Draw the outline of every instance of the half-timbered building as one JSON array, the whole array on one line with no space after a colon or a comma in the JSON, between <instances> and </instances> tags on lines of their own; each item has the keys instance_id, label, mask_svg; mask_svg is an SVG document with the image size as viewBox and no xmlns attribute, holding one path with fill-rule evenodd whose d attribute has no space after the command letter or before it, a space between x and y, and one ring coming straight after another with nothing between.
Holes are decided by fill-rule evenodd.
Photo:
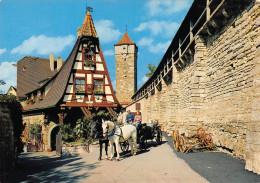
<instances>
[{"instance_id":1,"label":"half-timbered building","mask_svg":"<svg viewBox=\"0 0 260 183\"><path fill-rule=\"evenodd\" d=\"M20 100L23 101L24 113L24 122L28 124L39 123L43 125L43 141L47 149L52 147L51 143L53 134L52 133L59 123L74 121L83 116L89 116L92 111L106 110L113 114L120 109L120 105L115 95L103 54L100 45L98 36L94 26L92 18L89 12L87 12L84 19L83 26L78 29L77 40L70 54L65 62L62 62L59 58L56 62L52 53L50 56L50 65L51 70L42 74L41 71L46 70L49 66L45 63L47 59L36 58L31 60L31 57L26 57L19 61L17 65L18 71L18 93L20 96ZM30 78L32 75L38 75L32 79L36 81L30 87ZM36 63L39 63L44 66L40 69ZM23 84L28 85L29 86L25 88ZM34 72L36 69L39 73ZM37 78L39 74L41 77Z\"/></svg>"}]
</instances>

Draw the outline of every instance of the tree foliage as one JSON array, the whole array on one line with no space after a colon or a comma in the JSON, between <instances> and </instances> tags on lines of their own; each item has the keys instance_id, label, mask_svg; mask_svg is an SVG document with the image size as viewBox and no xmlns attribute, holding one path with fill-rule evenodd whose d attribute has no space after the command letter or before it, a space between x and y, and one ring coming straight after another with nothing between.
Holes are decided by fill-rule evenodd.
<instances>
[{"instance_id":1,"label":"tree foliage","mask_svg":"<svg viewBox=\"0 0 260 183\"><path fill-rule=\"evenodd\" d=\"M89 118L83 117L85 118L78 119L76 123L75 129L75 133L76 133L78 139L82 139L83 138L88 139L90 136L91 123L91 119Z\"/></svg>"},{"instance_id":2,"label":"tree foliage","mask_svg":"<svg viewBox=\"0 0 260 183\"><path fill-rule=\"evenodd\" d=\"M23 152L23 145L21 137L23 131L25 126L24 126L22 118L22 107L20 103L19 103L14 95L9 95L3 94L5 95L0 95L0 103L6 103L10 111L11 120L13 121L14 135L14 142L16 153L18 154L22 152Z\"/></svg>"},{"instance_id":3,"label":"tree foliage","mask_svg":"<svg viewBox=\"0 0 260 183\"><path fill-rule=\"evenodd\" d=\"M74 129L69 122L69 124L65 124L63 123L59 125L60 127L60 132L59 132L62 137L63 140L67 142L71 142L75 140L75 133Z\"/></svg>"},{"instance_id":4,"label":"tree foliage","mask_svg":"<svg viewBox=\"0 0 260 183\"><path fill-rule=\"evenodd\" d=\"M0 85L5 85L7 83L3 80L0 80ZM4 93L1 89L0 91L0 95L2 95Z\"/></svg>"},{"instance_id":5,"label":"tree foliage","mask_svg":"<svg viewBox=\"0 0 260 183\"><path fill-rule=\"evenodd\" d=\"M77 120L75 125L71 125L74 123L70 123L66 124L67 123L60 124L60 132L59 132L62 136L63 140L66 142L71 142L80 141L86 139L90 139L91 123L93 119L92 115L91 117L88 118L84 117L80 118ZM97 112L95 118L98 118L106 120L113 120L113 118L110 113L103 110L99 110L101 111Z\"/></svg>"},{"instance_id":6,"label":"tree foliage","mask_svg":"<svg viewBox=\"0 0 260 183\"><path fill-rule=\"evenodd\" d=\"M147 67L148 67L149 71L150 72L146 73L146 77L150 78L153 74L155 71L157 67L153 64L149 63Z\"/></svg>"},{"instance_id":7,"label":"tree foliage","mask_svg":"<svg viewBox=\"0 0 260 183\"><path fill-rule=\"evenodd\" d=\"M39 124L31 124L29 128L29 132L31 137L34 138L39 134L40 134L42 130L42 126Z\"/></svg>"},{"instance_id":8,"label":"tree foliage","mask_svg":"<svg viewBox=\"0 0 260 183\"><path fill-rule=\"evenodd\" d=\"M7 83L3 80L0 80L0 85L5 85Z\"/></svg>"},{"instance_id":9,"label":"tree foliage","mask_svg":"<svg viewBox=\"0 0 260 183\"><path fill-rule=\"evenodd\" d=\"M112 120L112 117L110 113L103 110L100 110L96 115L100 118L104 119L105 120Z\"/></svg>"}]
</instances>

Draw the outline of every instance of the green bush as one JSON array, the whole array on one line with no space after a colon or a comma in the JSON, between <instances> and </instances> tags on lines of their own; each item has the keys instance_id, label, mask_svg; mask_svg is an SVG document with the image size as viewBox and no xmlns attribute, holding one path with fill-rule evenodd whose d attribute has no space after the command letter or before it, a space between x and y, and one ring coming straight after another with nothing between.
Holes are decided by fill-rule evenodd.
<instances>
[{"instance_id":1,"label":"green bush","mask_svg":"<svg viewBox=\"0 0 260 183\"><path fill-rule=\"evenodd\" d=\"M70 125L72 124L63 124L65 123L59 125L60 127L60 132L59 132L62 137L63 140L67 142L69 142L74 141L76 136L75 133L74 128Z\"/></svg>"},{"instance_id":2,"label":"green bush","mask_svg":"<svg viewBox=\"0 0 260 183\"><path fill-rule=\"evenodd\" d=\"M90 140L91 137L90 136L91 127L92 117L88 118L84 117L83 118L79 118L74 126L70 123L66 124L65 123L61 124L60 125L60 134L61 134L64 141L67 142L72 142L86 140ZM113 120L113 118L110 114L109 112L105 112L103 109L96 114L96 117L101 118L105 120Z\"/></svg>"},{"instance_id":3,"label":"green bush","mask_svg":"<svg viewBox=\"0 0 260 183\"><path fill-rule=\"evenodd\" d=\"M90 118L83 117L85 118L81 118L77 120L76 125L74 129L77 136L77 139L81 139L83 138L88 139L90 137L91 123L92 119Z\"/></svg>"},{"instance_id":4,"label":"green bush","mask_svg":"<svg viewBox=\"0 0 260 183\"><path fill-rule=\"evenodd\" d=\"M42 130L42 126L39 124L31 124L29 127L29 133L31 138L34 138L38 135L36 134L40 134Z\"/></svg>"},{"instance_id":5,"label":"green bush","mask_svg":"<svg viewBox=\"0 0 260 183\"><path fill-rule=\"evenodd\" d=\"M100 111L96 114L97 116L98 117L99 117L105 120L113 120L113 118L110 114L109 112L104 112L106 111L102 110Z\"/></svg>"}]
</instances>

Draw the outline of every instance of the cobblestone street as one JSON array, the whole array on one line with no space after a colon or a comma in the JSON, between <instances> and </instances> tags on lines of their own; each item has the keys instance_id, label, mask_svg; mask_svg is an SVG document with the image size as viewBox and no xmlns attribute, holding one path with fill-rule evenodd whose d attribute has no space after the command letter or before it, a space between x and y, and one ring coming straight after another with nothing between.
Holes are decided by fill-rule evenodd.
<instances>
[{"instance_id":1,"label":"cobblestone street","mask_svg":"<svg viewBox=\"0 0 260 183\"><path fill-rule=\"evenodd\" d=\"M98 151L97 149L90 153L83 152L82 154L75 156L68 156L60 158L53 153L30 153L19 156L19 166L13 181L16 182L98 182L117 182L121 183L128 182L207 182L242 182L260 182L260 176L257 175L244 169L244 163L225 154L220 152L196 152L188 154L183 154L179 152L174 152L171 146L171 137L164 137L164 143L158 146L154 143L150 143L150 147L147 151L139 152L136 156L122 155L122 160L118 162L114 161L98 161Z\"/></svg>"}]
</instances>

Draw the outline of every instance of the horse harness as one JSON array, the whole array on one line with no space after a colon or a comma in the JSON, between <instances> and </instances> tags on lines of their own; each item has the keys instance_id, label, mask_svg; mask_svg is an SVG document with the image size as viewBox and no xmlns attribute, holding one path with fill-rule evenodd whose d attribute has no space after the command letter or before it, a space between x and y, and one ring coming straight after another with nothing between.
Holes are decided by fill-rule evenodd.
<instances>
[{"instance_id":1,"label":"horse harness","mask_svg":"<svg viewBox=\"0 0 260 183\"><path fill-rule=\"evenodd\" d=\"M119 140L119 142L121 137L125 142L126 141L123 136L122 134L123 134L122 130L118 125L114 125L114 127L109 133L108 131L105 133L107 137L111 137L111 136L115 135L120 137ZM121 131L121 135L115 133L116 130L116 126L118 126L118 127ZM108 125L106 128L108 129Z\"/></svg>"}]
</instances>

